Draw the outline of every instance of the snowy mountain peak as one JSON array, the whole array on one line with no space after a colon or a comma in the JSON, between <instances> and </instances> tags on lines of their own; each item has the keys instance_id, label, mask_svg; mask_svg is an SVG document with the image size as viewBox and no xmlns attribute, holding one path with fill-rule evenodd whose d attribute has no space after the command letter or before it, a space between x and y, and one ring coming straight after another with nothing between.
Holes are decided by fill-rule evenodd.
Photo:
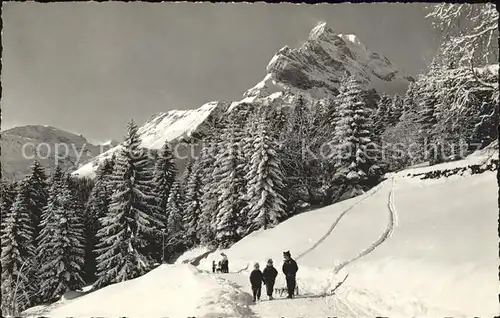
<instances>
[{"instance_id":1,"label":"snowy mountain peak","mask_svg":"<svg viewBox=\"0 0 500 318\"><path fill-rule=\"evenodd\" d=\"M335 34L333 30L325 23L327 22L321 22L309 32L309 40L317 40L315 41L324 40L328 40L332 38Z\"/></svg>"},{"instance_id":2,"label":"snowy mountain peak","mask_svg":"<svg viewBox=\"0 0 500 318\"><path fill-rule=\"evenodd\" d=\"M298 48L292 49L286 46L279 50L273 57L267 67L267 74L264 79L244 94L245 97L263 97L279 91L301 92L310 95L315 98L323 98L335 92L339 88L341 80L345 75L353 75L368 88L375 88L378 92L397 93L402 93L406 88L409 82L409 77L405 75L384 56L371 51L362 43L358 37L352 34L337 34L325 23L320 23L310 31L309 38Z\"/></svg>"},{"instance_id":3,"label":"snowy mountain peak","mask_svg":"<svg viewBox=\"0 0 500 318\"><path fill-rule=\"evenodd\" d=\"M209 120L210 116L220 116L219 112L227 109L227 104L222 102L208 102L197 109L187 110L172 110L165 112L158 113L150 117L144 124L139 127L138 132L141 139L141 146L145 148L157 150L161 149L166 141L172 142L197 137L194 135L199 135L208 134L211 128L211 124ZM111 158L113 154L117 153L122 146L118 144L81 166L73 174L83 177L94 177L96 169L100 163L106 159Z\"/></svg>"}]
</instances>

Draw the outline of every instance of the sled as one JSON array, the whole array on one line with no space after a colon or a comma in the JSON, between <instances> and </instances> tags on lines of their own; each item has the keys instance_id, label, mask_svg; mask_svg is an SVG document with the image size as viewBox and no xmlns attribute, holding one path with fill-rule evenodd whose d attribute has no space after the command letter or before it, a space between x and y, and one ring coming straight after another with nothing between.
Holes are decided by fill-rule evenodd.
<instances>
[{"instance_id":1,"label":"sled","mask_svg":"<svg viewBox=\"0 0 500 318\"><path fill-rule=\"evenodd\" d=\"M288 294L288 290L287 287L282 287L284 288L274 288L274 292L275 294L280 296L281 297ZM295 288L294 295L299 295L299 289L297 285Z\"/></svg>"}]
</instances>

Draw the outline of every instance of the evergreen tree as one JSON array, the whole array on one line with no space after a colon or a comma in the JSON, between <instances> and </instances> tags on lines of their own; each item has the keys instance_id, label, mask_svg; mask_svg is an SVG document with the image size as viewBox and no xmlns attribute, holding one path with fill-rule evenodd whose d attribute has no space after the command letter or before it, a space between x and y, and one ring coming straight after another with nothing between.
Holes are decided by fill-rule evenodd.
<instances>
[{"instance_id":1,"label":"evergreen tree","mask_svg":"<svg viewBox=\"0 0 500 318\"><path fill-rule=\"evenodd\" d=\"M186 164L182 173L180 177L179 182L180 193L181 197L185 197L187 186L188 180L190 175L193 168L194 161L190 156L187 160Z\"/></svg>"},{"instance_id":2,"label":"evergreen tree","mask_svg":"<svg viewBox=\"0 0 500 318\"><path fill-rule=\"evenodd\" d=\"M349 77L345 84L341 86L338 97L339 109L339 117L336 127L336 139L339 143L337 147L338 163L338 170L336 174L336 178L344 179L351 184L358 184L362 185L374 180L369 179L378 179L380 173L379 168L374 162L373 145L370 137L372 129L365 103L362 98L360 85L354 77Z\"/></svg>"},{"instance_id":3,"label":"evergreen tree","mask_svg":"<svg viewBox=\"0 0 500 318\"><path fill-rule=\"evenodd\" d=\"M96 251L98 255L97 278L96 286L101 287L111 283L120 282L140 276L149 270L153 264L149 241L157 232L161 232L162 222L157 219L158 213L153 190L153 175L149 166L150 164L146 151L139 147L140 141L137 131L137 127L132 121L128 126L128 131L124 143L117 156L114 171L111 177L110 184L114 191L106 216L100 219L101 227L97 234L99 241Z\"/></svg>"},{"instance_id":4,"label":"evergreen tree","mask_svg":"<svg viewBox=\"0 0 500 318\"><path fill-rule=\"evenodd\" d=\"M167 206L170 193L173 184L177 173L177 168L168 141L166 141L162 148L160 155L156 162L154 183L155 187L155 194L157 199L157 203L159 215L158 217L162 224L160 228L161 233L157 233L156 238L152 242L152 249L154 251L154 259L164 261L163 257L165 254L163 241L166 234L168 213Z\"/></svg>"},{"instance_id":5,"label":"evergreen tree","mask_svg":"<svg viewBox=\"0 0 500 318\"><path fill-rule=\"evenodd\" d=\"M422 93L424 93L421 99L420 111L418 113L417 123L419 123L421 130L420 136L422 145L424 145L425 159L428 159L432 161L436 158L437 154L434 142L436 138L434 138L437 126L438 121L437 117L436 106L438 104L438 100L434 93L434 89L430 87Z\"/></svg>"},{"instance_id":6,"label":"evergreen tree","mask_svg":"<svg viewBox=\"0 0 500 318\"><path fill-rule=\"evenodd\" d=\"M177 169L176 165L174 161L174 157L170 149L168 141L166 141L162 148L159 158L156 162L155 171L155 177L154 181L155 187L155 192L158 199L158 205L163 215L166 216L166 208L171 186L175 180Z\"/></svg>"},{"instance_id":7,"label":"evergreen tree","mask_svg":"<svg viewBox=\"0 0 500 318\"><path fill-rule=\"evenodd\" d=\"M214 184L215 190L218 195L218 205L216 219L215 217L216 241L220 247L227 247L238 240L242 230L241 217L240 210L244 207L243 194L241 191L244 182L241 161L239 157L241 147L238 143L238 129L233 122L225 130L220 152L216 158L214 173Z\"/></svg>"},{"instance_id":8,"label":"evergreen tree","mask_svg":"<svg viewBox=\"0 0 500 318\"><path fill-rule=\"evenodd\" d=\"M200 160L197 160L194 165L190 175L188 178L184 207L184 222L183 220L185 231L184 240L189 247L193 247L199 243L197 235L197 229L199 221L201 215L202 199L203 194L202 189L201 169Z\"/></svg>"},{"instance_id":9,"label":"evergreen tree","mask_svg":"<svg viewBox=\"0 0 500 318\"><path fill-rule=\"evenodd\" d=\"M34 231L34 235L35 239L38 236L40 229L39 225L44 208L47 203L48 193L48 186L46 180L47 178L43 169L38 161L34 161L31 167L31 173L29 177L30 189L30 210L32 217L32 222Z\"/></svg>"},{"instance_id":10,"label":"evergreen tree","mask_svg":"<svg viewBox=\"0 0 500 318\"><path fill-rule=\"evenodd\" d=\"M201 209L201 213L197 227L197 235L201 244L207 245L211 245L215 243L215 230L213 220L215 217L218 205L218 195L216 189L214 188L215 180L213 173L216 160L215 156L218 145L212 142L213 143L207 143L201 151L199 162L199 169L202 192L201 200L202 204Z\"/></svg>"},{"instance_id":11,"label":"evergreen tree","mask_svg":"<svg viewBox=\"0 0 500 318\"><path fill-rule=\"evenodd\" d=\"M414 82L410 82L410 83L404 97L403 102L403 113L406 113L410 111L416 111L416 107L415 86Z\"/></svg>"},{"instance_id":12,"label":"evergreen tree","mask_svg":"<svg viewBox=\"0 0 500 318\"><path fill-rule=\"evenodd\" d=\"M381 97L377 105L377 110L376 110L373 122L374 130L374 136L380 137L385 130L388 126L390 122L390 109L392 102L391 98L386 94L384 93Z\"/></svg>"},{"instance_id":13,"label":"evergreen tree","mask_svg":"<svg viewBox=\"0 0 500 318\"><path fill-rule=\"evenodd\" d=\"M85 232L86 236L85 257L85 282L93 282L96 278L97 263L96 259L98 255L96 254L95 250L97 242L97 233L101 226L101 225L99 220L108 214L108 208L111 201L111 197L113 190L109 183L114 167L114 158L104 160L97 170L96 175L95 184L86 205L85 216Z\"/></svg>"},{"instance_id":14,"label":"evergreen tree","mask_svg":"<svg viewBox=\"0 0 500 318\"><path fill-rule=\"evenodd\" d=\"M285 204L284 199L281 192L284 187L283 181L284 177L281 170L281 165L276 150L277 147L276 142L269 132L267 127L265 118L262 118L253 144L253 152L251 158L251 165L246 177L248 181L249 214L248 221L249 230L252 231L261 228L267 229L278 224L286 216L284 208Z\"/></svg>"},{"instance_id":15,"label":"evergreen tree","mask_svg":"<svg viewBox=\"0 0 500 318\"><path fill-rule=\"evenodd\" d=\"M389 115L389 123L392 127L398 123L403 112L403 101L401 97L397 94L393 96L391 108Z\"/></svg>"},{"instance_id":16,"label":"evergreen tree","mask_svg":"<svg viewBox=\"0 0 500 318\"><path fill-rule=\"evenodd\" d=\"M167 204L167 215L168 213L166 230L167 234L167 241L165 245L165 250L168 255L174 255L178 254L183 251L184 245L183 235L185 230L183 222L184 217L183 212L183 201L181 195L180 183L176 180L172 185L169 196Z\"/></svg>"},{"instance_id":17,"label":"evergreen tree","mask_svg":"<svg viewBox=\"0 0 500 318\"><path fill-rule=\"evenodd\" d=\"M274 135L274 137L280 140L283 138L283 134L285 133L285 129L287 128L288 119L288 115L281 105L276 105L276 107L272 108L271 115L271 130Z\"/></svg>"},{"instance_id":18,"label":"evergreen tree","mask_svg":"<svg viewBox=\"0 0 500 318\"><path fill-rule=\"evenodd\" d=\"M54 193L58 187L65 179L65 177L62 171L61 166L57 165L53 171L49 181L50 186L49 191L49 197L46 205L43 210L39 226L40 226L40 230L38 236L36 236L36 242L35 246L36 252L36 256L32 265L37 268L36 282L36 286L41 286L42 282L45 278L41 274L40 267L48 262L47 259L50 250L48 250L49 244L57 234L53 225L58 223L57 214L50 212L61 207L53 207L47 203L52 195L52 202L57 193ZM40 290L36 295L36 301L47 301L50 296L47 292ZM48 223L51 226L47 226Z\"/></svg>"},{"instance_id":19,"label":"evergreen tree","mask_svg":"<svg viewBox=\"0 0 500 318\"><path fill-rule=\"evenodd\" d=\"M76 197L69 188L68 177L63 177L51 185L47 207L44 210L41 223L42 227L39 238L39 245L37 251L38 277L40 281L41 300L46 301L52 300L68 291L80 289L84 284L83 277L83 269L85 258L85 242L84 227L80 207L75 203Z\"/></svg>"},{"instance_id":20,"label":"evergreen tree","mask_svg":"<svg viewBox=\"0 0 500 318\"><path fill-rule=\"evenodd\" d=\"M2 232L4 227L8 214L16 197L16 192L14 183L8 183L5 181L0 181L0 198L1 226Z\"/></svg>"},{"instance_id":21,"label":"evergreen tree","mask_svg":"<svg viewBox=\"0 0 500 318\"><path fill-rule=\"evenodd\" d=\"M328 105L328 106L325 110L325 112L323 116L326 118L325 125L321 125L330 132L333 132L335 129L335 124L337 120L338 114L336 102L335 98L331 98L327 101Z\"/></svg>"},{"instance_id":22,"label":"evergreen tree","mask_svg":"<svg viewBox=\"0 0 500 318\"><path fill-rule=\"evenodd\" d=\"M17 190L17 194L10 211L7 216L1 238L2 242L1 260L2 270L2 282L1 286L2 296L2 310L10 311L11 314L17 314L31 304L33 297L33 289L28 286L32 283L33 273L33 268L32 263L35 251L33 233L33 222L30 209L31 205L30 198L30 182L26 179L18 183Z\"/></svg>"}]
</instances>

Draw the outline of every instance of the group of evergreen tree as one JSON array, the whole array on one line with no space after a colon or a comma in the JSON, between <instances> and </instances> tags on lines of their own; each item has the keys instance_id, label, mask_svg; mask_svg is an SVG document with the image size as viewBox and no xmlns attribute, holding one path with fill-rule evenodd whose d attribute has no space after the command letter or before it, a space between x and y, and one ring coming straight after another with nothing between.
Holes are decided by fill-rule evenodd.
<instances>
[{"instance_id":1,"label":"group of evergreen tree","mask_svg":"<svg viewBox=\"0 0 500 318\"><path fill-rule=\"evenodd\" d=\"M32 165L30 175L16 183L16 188L2 182L2 232L1 260L2 268L2 312L13 314L19 312L28 306L51 300L69 290L74 290L83 286L85 231L83 220L83 212L77 195L76 182L57 167L48 181L44 170L36 160Z\"/></svg>"},{"instance_id":2,"label":"group of evergreen tree","mask_svg":"<svg viewBox=\"0 0 500 318\"><path fill-rule=\"evenodd\" d=\"M282 162L277 154L278 144L276 137L271 131L271 121L262 113L250 105L240 105L241 109L231 114L222 135L211 140L202 151L187 178L186 203L184 207L185 241L196 238L197 242L214 245L225 248L234 243L252 231L263 228L269 228L279 223L286 215L283 194Z\"/></svg>"}]
</instances>

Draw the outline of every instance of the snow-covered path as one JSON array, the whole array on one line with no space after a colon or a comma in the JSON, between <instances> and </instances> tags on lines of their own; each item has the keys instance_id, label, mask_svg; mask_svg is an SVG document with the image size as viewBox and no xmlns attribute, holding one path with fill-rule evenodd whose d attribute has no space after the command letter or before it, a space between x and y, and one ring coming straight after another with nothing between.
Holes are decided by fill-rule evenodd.
<instances>
[{"instance_id":1,"label":"snow-covered path","mask_svg":"<svg viewBox=\"0 0 500 318\"><path fill-rule=\"evenodd\" d=\"M334 272L336 273L346 266L367 255L384 242L389 238L393 232L396 225L397 215L396 208L394 202L394 196L396 179L394 175L391 177L392 185L389 193L387 205L388 215L388 221L386 230L382 234L379 239L362 251L359 254L348 260L343 262L335 267Z\"/></svg>"},{"instance_id":2,"label":"snow-covered path","mask_svg":"<svg viewBox=\"0 0 500 318\"><path fill-rule=\"evenodd\" d=\"M325 234L310 247L296 257L297 261L309 254L321 244L326 244L328 237L333 233L337 226L342 226L341 220L349 218L348 212L360 207L362 203L369 204L372 197L383 189L383 193L389 192L384 209L387 216L385 217L386 225L385 229L377 240L367 246L356 255L342 262L334 268L322 268L323 274L329 271L337 275L331 278L331 282L325 282L322 288L310 288L318 282L309 282L303 279L298 278L299 296L294 299L278 298L272 301L261 301L251 307L257 316L263 317L278 316L285 316L292 317L341 315L345 317L356 317L377 313L364 306L353 306L343 297L346 293L342 291L342 285L334 295L329 295L328 291L335 286L336 282L345 277L345 273L338 273L346 266L368 254L384 242L394 230L396 210L394 204L394 196L395 178L392 177L367 193L355 203L343 210L333 222ZM232 273L220 276L238 286L244 292L249 289L248 273ZM262 299L267 299L263 286ZM323 275L321 279L327 279L329 276ZM351 290L349 299L355 294ZM306 269L306 273L313 269Z\"/></svg>"}]
</instances>

